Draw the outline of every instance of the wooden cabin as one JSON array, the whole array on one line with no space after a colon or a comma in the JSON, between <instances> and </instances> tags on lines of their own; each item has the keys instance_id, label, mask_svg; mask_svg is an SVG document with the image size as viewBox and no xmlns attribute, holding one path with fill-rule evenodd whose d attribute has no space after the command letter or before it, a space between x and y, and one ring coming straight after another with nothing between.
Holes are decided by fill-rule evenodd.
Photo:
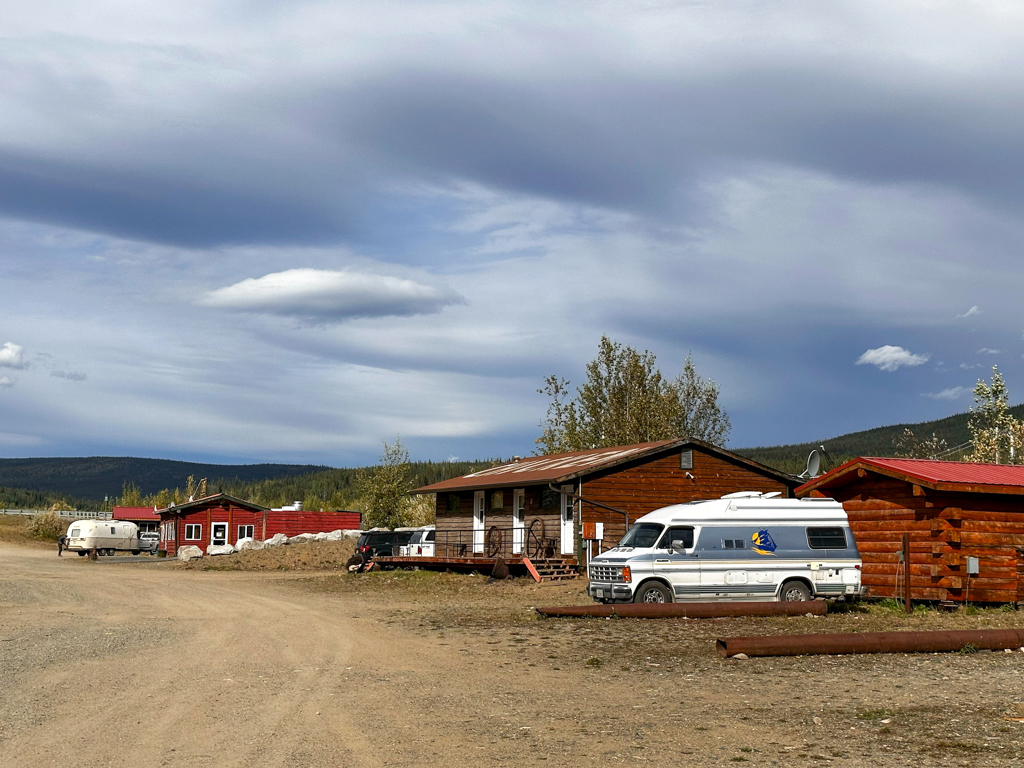
<instances>
[{"instance_id":1,"label":"wooden cabin","mask_svg":"<svg viewBox=\"0 0 1024 768\"><path fill-rule=\"evenodd\" d=\"M340 529L356 529L360 527L361 516L358 512L301 510L301 505L278 509L273 509L221 493L169 507L159 511L161 536L158 549L174 557L180 547L193 544L204 550L212 544L236 544L239 539L247 537L265 540L279 533L292 537L301 533L329 532Z\"/></svg>"},{"instance_id":2,"label":"wooden cabin","mask_svg":"<svg viewBox=\"0 0 1024 768\"><path fill-rule=\"evenodd\" d=\"M630 525L642 515L670 504L716 498L735 491L775 492L787 497L799 483L795 478L721 448L695 440L668 440L656 442L530 457L419 488L414 493L436 495L436 540L434 561L440 564L487 564L500 557L511 563L522 562L522 558L560 560L576 565L617 544ZM422 557L410 562L426 565Z\"/></svg>"},{"instance_id":3,"label":"wooden cabin","mask_svg":"<svg viewBox=\"0 0 1024 768\"><path fill-rule=\"evenodd\" d=\"M910 573L911 599L944 601L1017 602L1024 599L1024 466L978 464L914 459L857 458L795 489L798 496L829 496L843 503L864 564L862 581L871 596L894 597L902 594L903 567L900 561L903 534L910 534ZM976 561L977 573L970 572Z\"/></svg>"}]
</instances>

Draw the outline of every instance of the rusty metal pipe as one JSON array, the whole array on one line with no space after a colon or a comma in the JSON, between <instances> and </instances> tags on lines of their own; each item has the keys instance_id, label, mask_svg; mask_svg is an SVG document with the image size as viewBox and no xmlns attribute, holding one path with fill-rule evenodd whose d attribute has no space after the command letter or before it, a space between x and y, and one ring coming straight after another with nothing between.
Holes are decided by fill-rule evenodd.
<instances>
[{"instance_id":1,"label":"rusty metal pipe","mask_svg":"<svg viewBox=\"0 0 1024 768\"><path fill-rule=\"evenodd\" d=\"M999 650L1024 646L1024 629L993 629L987 630L932 631L882 632L764 636L721 638L715 642L719 656L728 657L741 653L749 656L766 656L880 653L926 653L958 651L967 646L979 650Z\"/></svg>"},{"instance_id":2,"label":"rusty metal pipe","mask_svg":"<svg viewBox=\"0 0 1024 768\"><path fill-rule=\"evenodd\" d=\"M827 613L826 603L820 600L801 602L706 602L655 604L648 603L598 604L587 606L542 607L534 609L541 615L552 617L607 617L614 616L634 618L667 618L671 617L702 618L751 616L789 616L811 614L821 616Z\"/></svg>"}]
</instances>

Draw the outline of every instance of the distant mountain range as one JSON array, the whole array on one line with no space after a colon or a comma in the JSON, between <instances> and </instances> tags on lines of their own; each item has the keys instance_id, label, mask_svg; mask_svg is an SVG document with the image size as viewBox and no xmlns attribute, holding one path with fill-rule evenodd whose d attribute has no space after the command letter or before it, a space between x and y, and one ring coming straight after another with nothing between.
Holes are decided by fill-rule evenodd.
<instances>
[{"instance_id":1,"label":"distant mountain range","mask_svg":"<svg viewBox=\"0 0 1024 768\"><path fill-rule=\"evenodd\" d=\"M197 481L206 477L210 491L220 490L273 504L304 498L340 505L354 499L355 469L333 469L325 466L278 464L224 465L125 457L91 457L83 458L46 458L0 459L0 507L43 508L60 499L82 509L97 508L105 499L119 496L125 483L135 484L145 496L165 489L184 488L190 475ZM809 452L823 445L837 464L859 456L892 456L895 442L909 427L920 440L936 435L951 448L969 442L968 413L960 413L936 421L891 425L801 444L735 449L735 452L785 472L798 474L804 470ZM492 465L492 461L450 463L416 462L411 467L415 485L423 485ZM1017 418L1024 418L1024 403L1010 409Z\"/></svg>"},{"instance_id":2,"label":"distant mountain range","mask_svg":"<svg viewBox=\"0 0 1024 768\"><path fill-rule=\"evenodd\" d=\"M185 487L188 476L193 476L197 482L206 477L210 483L236 484L304 475L329 469L325 466L278 464L226 465L194 463L170 460L123 457L85 457L81 458L44 458L0 459L0 486L59 495L71 498L101 501L106 497L120 496L124 482L134 483L144 495L154 493L166 488Z\"/></svg>"}]
</instances>

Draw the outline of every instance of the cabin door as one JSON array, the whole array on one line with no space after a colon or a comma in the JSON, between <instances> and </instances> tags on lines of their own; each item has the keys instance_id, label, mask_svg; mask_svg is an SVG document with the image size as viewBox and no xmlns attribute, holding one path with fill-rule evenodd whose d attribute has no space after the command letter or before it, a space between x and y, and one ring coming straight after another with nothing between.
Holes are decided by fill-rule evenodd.
<instances>
[{"instance_id":1,"label":"cabin door","mask_svg":"<svg viewBox=\"0 0 1024 768\"><path fill-rule=\"evenodd\" d=\"M513 526L512 537L512 550L513 554L520 554L523 552L525 535L525 489L515 489L513 492L513 505L512 522Z\"/></svg>"},{"instance_id":2,"label":"cabin door","mask_svg":"<svg viewBox=\"0 0 1024 768\"><path fill-rule=\"evenodd\" d=\"M574 516L575 506L573 496L573 485L565 485L561 487L562 492L561 497L561 523L560 527L561 541L560 553L563 555L569 555L573 554L574 541Z\"/></svg>"},{"instance_id":3,"label":"cabin door","mask_svg":"<svg viewBox=\"0 0 1024 768\"><path fill-rule=\"evenodd\" d=\"M228 532L228 523L213 523L211 527L211 545L223 545L227 544Z\"/></svg>"},{"instance_id":4,"label":"cabin door","mask_svg":"<svg viewBox=\"0 0 1024 768\"><path fill-rule=\"evenodd\" d=\"M485 509L485 491L475 491L474 496L473 521L473 553L482 553L484 549Z\"/></svg>"}]
</instances>

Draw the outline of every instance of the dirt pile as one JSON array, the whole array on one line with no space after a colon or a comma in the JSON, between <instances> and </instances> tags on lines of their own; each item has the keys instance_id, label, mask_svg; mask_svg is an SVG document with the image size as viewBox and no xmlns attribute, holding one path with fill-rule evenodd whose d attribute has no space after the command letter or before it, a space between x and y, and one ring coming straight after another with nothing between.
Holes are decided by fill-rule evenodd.
<instances>
[{"instance_id":1,"label":"dirt pile","mask_svg":"<svg viewBox=\"0 0 1024 768\"><path fill-rule=\"evenodd\" d=\"M175 568L198 570L277 571L343 571L347 560L355 553L355 540L348 539L339 542L327 541L317 541L266 548L261 550L249 550L213 557L208 556L185 563L176 563Z\"/></svg>"}]
</instances>

